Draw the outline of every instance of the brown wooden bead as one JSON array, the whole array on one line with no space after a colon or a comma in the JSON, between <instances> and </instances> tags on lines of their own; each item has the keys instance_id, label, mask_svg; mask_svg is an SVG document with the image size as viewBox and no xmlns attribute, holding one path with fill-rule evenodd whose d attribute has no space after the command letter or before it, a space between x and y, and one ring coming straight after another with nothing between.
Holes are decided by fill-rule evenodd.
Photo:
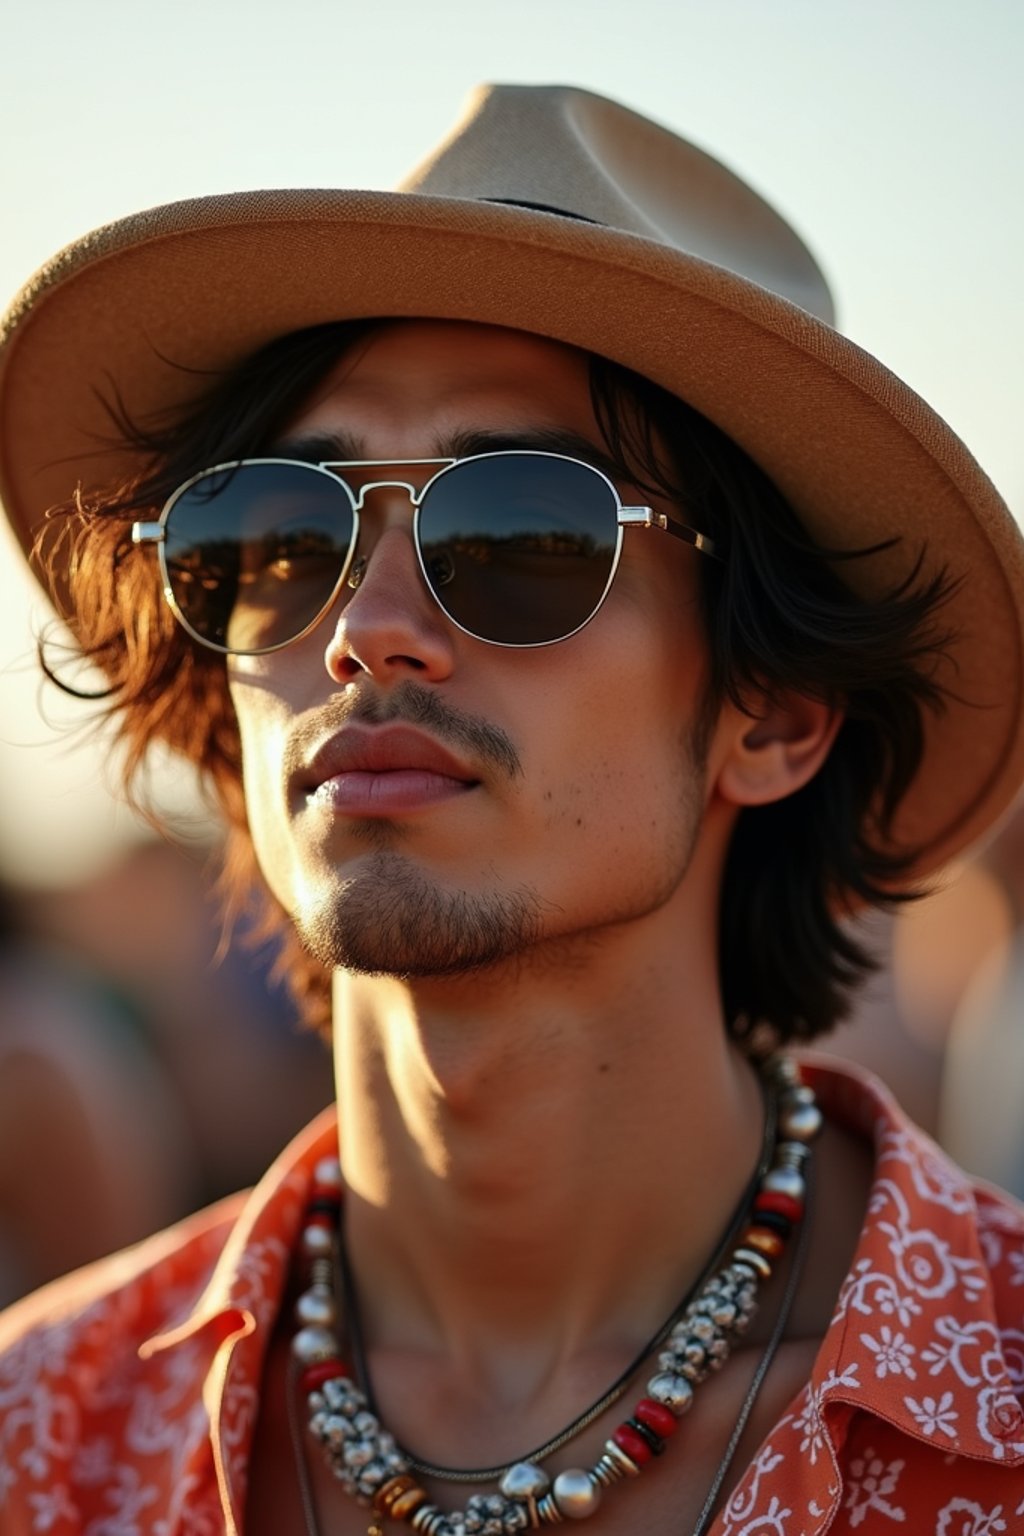
<instances>
[{"instance_id":1,"label":"brown wooden bead","mask_svg":"<svg viewBox=\"0 0 1024 1536\"><path fill-rule=\"evenodd\" d=\"M411 1492L417 1492L420 1496L417 1505L426 1496L411 1476L404 1474L390 1479L378 1489L372 1500L373 1508L380 1513L389 1517L404 1518L396 1513L396 1503ZM417 1506L412 1505L410 1511Z\"/></svg>"},{"instance_id":2,"label":"brown wooden bead","mask_svg":"<svg viewBox=\"0 0 1024 1536\"><path fill-rule=\"evenodd\" d=\"M743 1233L741 1241L744 1245L754 1248L770 1258L777 1258L784 1251L784 1242L779 1235L766 1229L757 1227L750 1227Z\"/></svg>"},{"instance_id":3,"label":"brown wooden bead","mask_svg":"<svg viewBox=\"0 0 1024 1536\"><path fill-rule=\"evenodd\" d=\"M427 1497L426 1491L416 1485L408 1491L397 1498L391 1508L392 1517L399 1520L408 1520L423 1503Z\"/></svg>"}]
</instances>

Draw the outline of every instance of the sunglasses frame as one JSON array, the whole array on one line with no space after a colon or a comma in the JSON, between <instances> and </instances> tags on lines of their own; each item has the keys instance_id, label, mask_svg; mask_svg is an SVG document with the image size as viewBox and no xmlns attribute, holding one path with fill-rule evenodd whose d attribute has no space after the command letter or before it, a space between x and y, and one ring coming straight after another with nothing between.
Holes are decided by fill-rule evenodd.
<instances>
[{"instance_id":1,"label":"sunglasses frame","mask_svg":"<svg viewBox=\"0 0 1024 1536\"><path fill-rule=\"evenodd\" d=\"M535 649L568 641L595 618L607 598L619 565L625 528L656 529L670 534L719 561L714 541L670 514L659 512L648 506L625 506L611 478L595 465L570 454L530 449L508 449L457 457L391 460L326 460L315 463L295 457L258 457L233 460L204 469L181 484L165 502L158 521L138 521L132 524L132 543L157 545L164 597L177 620L194 641L221 655L253 656L269 654L296 644L319 625L335 603L346 581L354 588L362 580L362 571L352 575L360 533L360 515L367 493L381 489L405 489L413 509L412 539L424 585L441 612L460 632L477 641L505 649ZM611 491L617 511L616 544L606 583L596 604L585 620L566 633L550 640L510 642L490 639L467 628L449 612L432 585L423 556L419 528L421 505L431 488L460 465L481 460L527 456L571 463L598 477ZM167 525L176 505L191 488L206 477L258 465L289 466L327 475L339 485L351 504L353 528L347 554L334 587L315 617L299 632L285 640L255 649L238 650L211 640L194 629L177 602L171 584L166 555ZM413 484L402 478L372 479L361 485L357 496L338 471L413 468L438 466L417 492Z\"/></svg>"}]
</instances>

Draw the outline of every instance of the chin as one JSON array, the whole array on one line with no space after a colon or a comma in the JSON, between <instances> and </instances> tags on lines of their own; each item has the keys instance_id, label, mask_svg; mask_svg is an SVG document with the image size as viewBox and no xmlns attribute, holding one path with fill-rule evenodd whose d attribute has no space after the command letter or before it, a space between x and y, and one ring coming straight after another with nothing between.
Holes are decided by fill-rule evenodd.
<instances>
[{"instance_id":1,"label":"chin","mask_svg":"<svg viewBox=\"0 0 1024 1536\"><path fill-rule=\"evenodd\" d=\"M528 887L505 891L471 892L442 884L393 851L379 851L361 859L359 872L339 881L329 896L322 886L307 890L292 918L302 943L321 964L358 974L388 976L405 979L454 976L484 969L509 959L535 945L541 936L540 899Z\"/></svg>"}]
</instances>

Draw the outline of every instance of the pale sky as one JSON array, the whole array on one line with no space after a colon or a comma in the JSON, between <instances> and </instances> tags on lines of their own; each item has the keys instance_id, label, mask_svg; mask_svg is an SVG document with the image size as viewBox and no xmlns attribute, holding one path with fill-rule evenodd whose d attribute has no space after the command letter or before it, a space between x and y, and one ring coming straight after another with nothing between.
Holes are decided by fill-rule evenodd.
<instances>
[{"instance_id":1,"label":"pale sky","mask_svg":"<svg viewBox=\"0 0 1024 1536\"><path fill-rule=\"evenodd\" d=\"M838 301L840 326L919 391L960 433L1018 515L1024 514L1021 362L1024 357L1024 217L1020 186L1024 151L1024 7L1016 0L522 0L514 4L472 0L175 0L173 6L132 0L35 0L5 17L5 65L0 114L3 238L0 242L0 303L4 303L45 259L98 224L158 203L201 194L273 186L390 186L448 130L468 89L482 80L573 83L616 97L688 136L746 177L796 225L827 273ZM31 589L12 551L0 570L0 867L43 882L81 871L127 834L102 789L101 756L49 731L40 717L31 636ZM78 713L46 693L47 711L66 723Z\"/></svg>"}]
</instances>

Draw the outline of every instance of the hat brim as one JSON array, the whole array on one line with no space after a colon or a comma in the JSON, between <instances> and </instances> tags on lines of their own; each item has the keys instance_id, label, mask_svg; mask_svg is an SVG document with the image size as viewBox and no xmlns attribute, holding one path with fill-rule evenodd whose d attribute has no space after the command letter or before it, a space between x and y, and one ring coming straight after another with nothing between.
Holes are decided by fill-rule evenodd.
<instances>
[{"instance_id":1,"label":"hat brim","mask_svg":"<svg viewBox=\"0 0 1024 1536\"><path fill-rule=\"evenodd\" d=\"M110 485L129 467L122 451L109 448L111 424L104 402L117 394L137 420L183 404L223 371L278 335L331 320L383 316L457 319L519 328L588 349L632 368L690 402L737 441L775 482L822 546L844 549L899 539L894 549L846 568L849 578L869 594L891 588L923 554L925 573L946 565L960 584L942 619L953 631L946 712L928 720L925 760L896 820L896 846L920 851L914 874L925 875L983 832L1011 801L1024 775L1024 712L1021 707L1024 562L1018 531L1002 500L957 437L914 393L867 353L793 304L723 269L649 240L551 214L467 200L392 193L280 191L230 195L176 204L110 225L58 256L15 300L0 338L0 496L24 548L29 549L48 508L82 488Z\"/></svg>"}]
</instances>

